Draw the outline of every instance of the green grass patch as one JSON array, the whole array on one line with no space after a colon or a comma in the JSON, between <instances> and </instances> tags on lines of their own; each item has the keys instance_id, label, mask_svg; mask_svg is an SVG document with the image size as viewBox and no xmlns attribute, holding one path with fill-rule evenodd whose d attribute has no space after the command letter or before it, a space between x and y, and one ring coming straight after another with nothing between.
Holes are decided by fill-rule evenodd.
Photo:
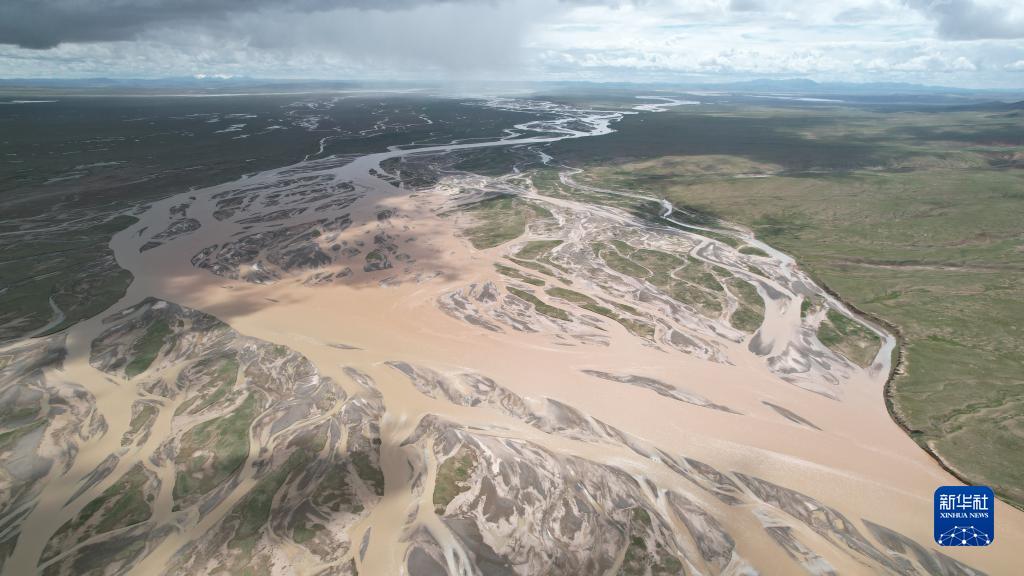
<instances>
[{"instance_id":1,"label":"green grass patch","mask_svg":"<svg viewBox=\"0 0 1024 576\"><path fill-rule=\"evenodd\" d=\"M763 300L755 287L748 282L732 277L728 283L729 289L739 301L739 306L733 313L730 319L731 324L736 328L748 332L754 332L763 324L765 308Z\"/></svg>"},{"instance_id":2,"label":"green grass patch","mask_svg":"<svg viewBox=\"0 0 1024 576\"><path fill-rule=\"evenodd\" d=\"M703 313L711 316L715 316L721 313L724 308L720 299L706 290L696 285L684 282L677 282L672 285L668 295L678 301L693 306Z\"/></svg>"},{"instance_id":3,"label":"green grass patch","mask_svg":"<svg viewBox=\"0 0 1024 576\"><path fill-rule=\"evenodd\" d=\"M325 475L325 480L319 483L311 498L314 505L328 510L332 512L339 512L347 509L357 513L362 511L362 506L357 503L353 489L348 480L349 470L348 465L343 462L333 464Z\"/></svg>"},{"instance_id":4,"label":"green grass patch","mask_svg":"<svg viewBox=\"0 0 1024 576\"><path fill-rule=\"evenodd\" d=\"M0 433L0 454L8 451L14 447L18 440L34 430L47 424L47 419L38 419L24 426L6 432Z\"/></svg>"},{"instance_id":5,"label":"green grass patch","mask_svg":"<svg viewBox=\"0 0 1024 576\"><path fill-rule=\"evenodd\" d=\"M713 292L723 292L723 286L707 264L694 261L676 270L674 276L678 279L684 280Z\"/></svg>"},{"instance_id":6,"label":"green grass patch","mask_svg":"<svg viewBox=\"0 0 1024 576\"><path fill-rule=\"evenodd\" d=\"M472 216L476 223L465 230L466 236L476 249L486 249L494 247L519 237L525 232L527 224L533 221L551 217L551 213L544 208L513 195L504 194L495 196L458 209L463 212Z\"/></svg>"},{"instance_id":7,"label":"green grass patch","mask_svg":"<svg viewBox=\"0 0 1024 576\"><path fill-rule=\"evenodd\" d=\"M65 523L53 536L44 553L44 558L50 558L94 536L143 522L152 517L152 509L146 491L148 476L141 462L133 467L100 495L84 506L75 517Z\"/></svg>"},{"instance_id":8,"label":"green grass patch","mask_svg":"<svg viewBox=\"0 0 1024 576\"><path fill-rule=\"evenodd\" d=\"M148 326L143 336L132 345L132 360L125 366L125 373L130 378L138 375L147 370L158 355L166 340L173 332L164 319L157 319Z\"/></svg>"},{"instance_id":9,"label":"green grass patch","mask_svg":"<svg viewBox=\"0 0 1024 576\"><path fill-rule=\"evenodd\" d=\"M741 254L750 255L761 257L767 257L770 255L760 248L753 246L746 245L739 248L739 251Z\"/></svg>"},{"instance_id":10,"label":"green grass patch","mask_svg":"<svg viewBox=\"0 0 1024 576\"><path fill-rule=\"evenodd\" d=\"M547 293L552 296L564 299L586 310L611 319L619 323L635 335L645 338L652 338L655 332L654 327L648 323L619 315L612 309L599 303L592 298L584 294L571 290L559 287L548 288ZM640 313L630 307L625 307L632 309L634 314Z\"/></svg>"},{"instance_id":11,"label":"green grass patch","mask_svg":"<svg viewBox=\"0 0 1024 576\"><path fill-rule=\"evenodd\" d=\"M559 287L554 287L547 290L549 295L565 299L582 308L597 314L616 320L618 320L618 316L612 309L602 305L590 297L575 291Z\"/></svg>"},{"instance_id":12,"label":"green grass patch","mask_svg":"<svg viewBox=\"0 0 1024 576\"><path fill-rule=\"evenodd\" d=\"M237 379L239 366L236 354L231 354L230 356L219 360L217 368L201 396L202 400L187 412L196 414L222 401L234 387ZM209 391L213 387L212 393Z\"/></svg>"},{"instance_id":13,"label":"green grass patch","mask_svg":"<svg viewBox=\"0 0 1024 576\"><path fill-rule=\"evenodd\" d=\"M508 291L512 294L532 304L537 312L546 316L560 320L568 321L572 318L565 310L550 305L541 300L533 294L517 288L509 286Z\"/></svg>"},{"instance_id":14,"label":"green grass patch","mask_svg":"<svg viewBox=\"0 0 1024 576\"><path fill-rule=\"evenodd\" d=\"M357 475L372 488L377 495L384 495L385 481L382 470L376 465L372 461L370 457L367 453L360 451L355 451L350 454L352 463L356 470Z\"/></svg>"},{"instance_id":15,"label":"green grass patch","mask_svg":"<svg viewBox=\"0 0 1024 576\"><path fill-rule=\"evenodd\" d=\"M801 317L805 318L811 310L815 305L815 304L811 298L805 296L801 302Z\"/></svg>"},{"instance_id":16,"label":"green grass patch","mask_svg":"<svg viewBox=\"0 0 1024 576\"><path fill-rule=\"evenodd\" d=\"M252 552L260 533L267 525L270 517L274 496L291 475L304 469L312 458L306 450L300 449L292 453L283 465L260 479L245 497L232 509L225 521L233 522L237 525L233 538L227 543L230 548L240 549L246 553Z\"/></svg>"},{"instance_id":17,"label":"green grass patch","mask_svg":"<svg viewBox=\"0 0 1024 576\"><path fill-rule=\"evenodd\" d=\"M135 438L141 431L149 426L155 418L158 413L158 409L152 404L143 402L139 410L133 414L130 423L130 427L123 437L122 444L127 445L131 438Z\"/></svg>"},{"instance_id":18,"label":"green grass patch","mask_svg":"<svg viewBox=\"0 0 1024 576\"><path fill-rule=\"evenodd\" d=\"M182 436L176 462L178 470L173 491L175 510L186 507L219 485L238 470L247 460L249 449L249 431L258 409L258 396L251 392L234 411L227 415L204 422L189 430Z\"/></svg>"},{"instance_id":19,"label":"green grass patch","mask_svg":"<svg viewBox=\"0 0 1024 576\"><path fill-rule=\"evenodd\" d=\"M514 268L497 263L496 262L495 268L499 273L510 278L514 279L536 286L543 286L546 284L544 280L525 274Z\"/></svg>"},{"instance_id":20,"label":"green grass patch","mask_svg":"<svg viewBox=\"0 0 1024 576\"><path fill-rule=\"evenodd\" d=\"M527 242L515 255L516 258L530 260L537 260L545 256L554 248L559 246L564 242L561 240L537 240Z\"/></svg>"},{"instance_id":21,"label":"green grass patch","mask_svg":"<svg viewBox=\"0 0 1024 576\"><path fill-rule=\"evenodd\" d=\"M611 269L628 276L649 282L680 302L688 304L709 315L718 315L722 310L722 303L716 294L723 291L721 284L706 264L657 250L649 249L639 249L619 240L612 240L607 244L595 243L591 247ZM623 322L634 334L653 337L654 327L644 322Z\"/></svg>"},{"instance_id":22,"label":"green grass patch","mask_svg":"<svg viewBox=\"0 0 1024 576\"><path fill-rule=\"evenodd\" d=\"M557 276L551 269L537 262L526 260L520 260L509 256L509 260L522 267L530 269L553 278Z\"/></svg>"},{"instance_id":23,"label":"green grass patch","mask_svg":"<svg viewBox=\"0 0 1024 576\"><path fill-rule=\"evenodd\" d=\"M612 270L625 275L642 280L645 280L651 277L651 272L646 268L632 261L618 252L616 248L600 244L591 245L596 253Z\"/></svg>"},{"instance_id":24,"label":"green grass patch","mask_svg":"<svg viewBox=\"0 0 1024 576\"><path fill-rule=\"evenodd\" d=\"M560 287L552 287L547 290L548 294L568 301L580 306L599 306L595 300L588 296L579 292ZM610 309L604 308L610 312Z\"/></svg>"},{"instance_id":25,"label":"green grass patch","mask_svg":"<svg viewBox=\"0 0 1024 576\"><path fill-rule=\"evenodd\" d=\"M535 241L530 241L514 255L514 261L519 262L531 261L547 267L553 268L563 273L569 273L566 269L552 260L550 255L550 251L564 242L561 240L539 240Z\"/></svg>"},{"instance_id":26,"label":"green grass patch","mask_svg":"<svg viewBox=\"0 0 1024 576\"><path fill-rule=\"evenodd\" d=\"M628 541L619 573L624 576L644 576L649 574L653 576L665 576L679 574L683 572L683 565L678 559L668 553L661 544L655 541L652 546L648 544L649 538L653 535L651 518L647 511L639 508L634 508L629 522Z\"/></svg>"},{"instance_id":27,"label":"green grass patch","mask_svg":"<svg viewBox=\"0 0 1024 576\"><path fill-rule=\"evenodd\" d=\"M651 275L648 281L657 286L662 287L670 285L673 272L687 263L687 258L679 257L662 251L649 249L638 249L629 256L630 260L650 271Z\"/></svg>"},{"instance_id":28,"label":"green grass patch","mask_svg":"<svg viewBox=\"0 0 1024 576\"><path fill-rule=\"evenodd\" d=\"M442 514L449 504L455 497L469 489L465 484L477 466L476 458L470 450L463 448L454 455L446 459L438 466L433 495L433 502L437 513Z\"/></svg>"},{"instance_id":29,"label":"green grass patch","mask_svg":"<svg viewBox=\"0 0 1024 576\"><path fill-rule=\"evenodd\" d=\"M617 319L617 321L633 334L642 338L649 339L653 339L655 332L655 327L651 324L643 321L622 317Z\"/></svg>"},{"instance_id":30,"label":"green grass patch","mask_svg":"<svg viewBox=\"0 0 1024 576\"><path fill-rule=\"evenodd\" d=\"M828 347L846 357L858 365L866 367L872 362L880 347L881 341L877 334L857 322L831 308L826 312L826 317L819 326L817 334L819 340Z\"/></svg>"},{"instance_id":31,"label":"green grass patch","mask_svg":"<svg viewBox=\"0 0 1024 576\"><path fill-rule=\"evenodd\" d=\"M151 516L152 512L150 505L145 496L144 487L147 481L147 476L141 464L137 464L116 483L107 490L101 498L106 497L111 504L105 511L102 519L96 527L96 532L101 533L143 522Z\"/></svg>"}]
</instances>

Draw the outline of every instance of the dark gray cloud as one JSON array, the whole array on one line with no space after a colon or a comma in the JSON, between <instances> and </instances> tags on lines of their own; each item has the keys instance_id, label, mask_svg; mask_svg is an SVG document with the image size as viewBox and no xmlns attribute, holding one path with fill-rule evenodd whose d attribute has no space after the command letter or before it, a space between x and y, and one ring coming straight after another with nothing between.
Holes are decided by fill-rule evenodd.
<instances>
[{"instance_id":1,"label":"dark gray cloud","mask_svg":"<svg viewBox=\"0 0 1024 576\"><path fill-rule=\"evenodd\" d=\"M164 27L217 24L232 16L255 14L262 12L307 14L345 9L380 12L399 11L438 5L494 5L514 0L0 0L0 44L10 44L33 49L47 49L62 43L74 43L130 40L151 29ZM564 4L624 4L634 0L557 0Z\"/></svg>"},{"instance_id":2,"label":"dark gray cloud","mask_svg":"<svg viewBox=\"0 0 1024 576\"><path fill-rule=\"evenodd\" d=\"M12 44L27 48L44 49L63 43L129 40L152 28L182 25L207 24L222 20L227 16L253 13L270 9L280 12L308 13L346 8L381 11L410 9L418 6L459 3L484 3L490 0L1 0L0 5L0 44Z\"/></svg>"},{"instance_id":3,"label":"dark gray cloud","mask_svg":"<svg viewBox=\"0 0 1024 576\"><path fill-rule=\"evenodd\" d=\"M1012 3L1008 2L1004 4L990 3L983 4L972 0L906 0L906 5L919 11L929 18L936 22L936 32L941 38L953 40L1024 38L1024 16L1009 13Z\"/></svg>"}]
</instances>

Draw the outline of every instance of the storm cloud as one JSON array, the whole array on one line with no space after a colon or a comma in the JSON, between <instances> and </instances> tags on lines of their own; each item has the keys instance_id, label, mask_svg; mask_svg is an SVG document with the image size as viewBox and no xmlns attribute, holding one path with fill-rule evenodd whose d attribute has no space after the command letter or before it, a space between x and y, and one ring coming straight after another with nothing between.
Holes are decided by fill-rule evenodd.
<instances>
[{"instance_id":1,"label":"storm cloud","mask_svg":"<svg viewBox=\"0 0 1024 576\"><path fill-rule=\"evenodd\" d=\"M1019 87L1024 81L1024 5L1018 0L649 0L0 0L0 77L160 77L173 76L352 79L533 80L698 81L800 76L819 80L894 81L969 86Z\"/></svg>"},{"instance_id":2,"label":"storm cloud","mask_svg":"<svg viewBox=\"0 0 1024 576\"><path fill-rule=\"evenodd\" d=\"M307 13L323 12L346 8L357 10L392 11L405 10L424 4L449 4L451 0L146 0L5 0L0 6L0 43L12 44L27 48L44 49L66 42L88 42L130 40L143 32L154 28L198 24L221 24L227 17L257 13L270 9L279 13ZM475 0L461 0L469 4Z\"/></svg>"},{"instance_id":3,"label":"storm cloud","mask_svg":"<svg viewBox=\"0 0 1024 576\"><path fill-rule=\"evenodd\" d=\"M413 10L421 7L491 5L507 0L5 0L0 6L0 44L11 44L26 48L39 49L51 48L61 43L129 40L146 31L161 27L220 24L233 17L257 14L311 14L350 10L366 12L397 12ZM566 5L614 5L633 0L557 0Z\"/></svg>"}]
</instances>

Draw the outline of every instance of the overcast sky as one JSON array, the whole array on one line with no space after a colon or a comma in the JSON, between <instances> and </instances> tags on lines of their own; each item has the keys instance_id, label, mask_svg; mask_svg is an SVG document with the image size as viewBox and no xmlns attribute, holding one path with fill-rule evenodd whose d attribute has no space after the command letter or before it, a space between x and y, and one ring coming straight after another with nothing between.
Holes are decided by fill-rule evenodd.
<instances>
[{"instance_id":1,"label":"overcast sky","mask_svg":"<svg viewBox=\"0 0 1024 576\"><path fill-rule=\"evenodd\" d=\"M330 0L0 0L0 77L152 77L216 75L268 78L487 80L725 81L755 78L804 77L825 81L898 81L969 87L1024 88L1024 0Z\"/></svg>"}]
</instances>

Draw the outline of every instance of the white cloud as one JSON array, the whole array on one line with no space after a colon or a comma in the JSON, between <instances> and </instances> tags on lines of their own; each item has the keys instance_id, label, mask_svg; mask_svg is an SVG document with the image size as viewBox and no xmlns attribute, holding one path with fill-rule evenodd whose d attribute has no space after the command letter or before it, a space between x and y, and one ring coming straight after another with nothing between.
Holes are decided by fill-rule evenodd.
<instances>
[{"instance_id":1,"label":"white cloud","mask_svg":"<svg viewBox=\"0 0 1024 576\"><path fill-rule=\"evenodd\" d=\"M966 58L961 56L953 60L950 66L950 70L965 71L973 71L977 70L977 66L973 62Z\"/></svg>"}]
</instances>

